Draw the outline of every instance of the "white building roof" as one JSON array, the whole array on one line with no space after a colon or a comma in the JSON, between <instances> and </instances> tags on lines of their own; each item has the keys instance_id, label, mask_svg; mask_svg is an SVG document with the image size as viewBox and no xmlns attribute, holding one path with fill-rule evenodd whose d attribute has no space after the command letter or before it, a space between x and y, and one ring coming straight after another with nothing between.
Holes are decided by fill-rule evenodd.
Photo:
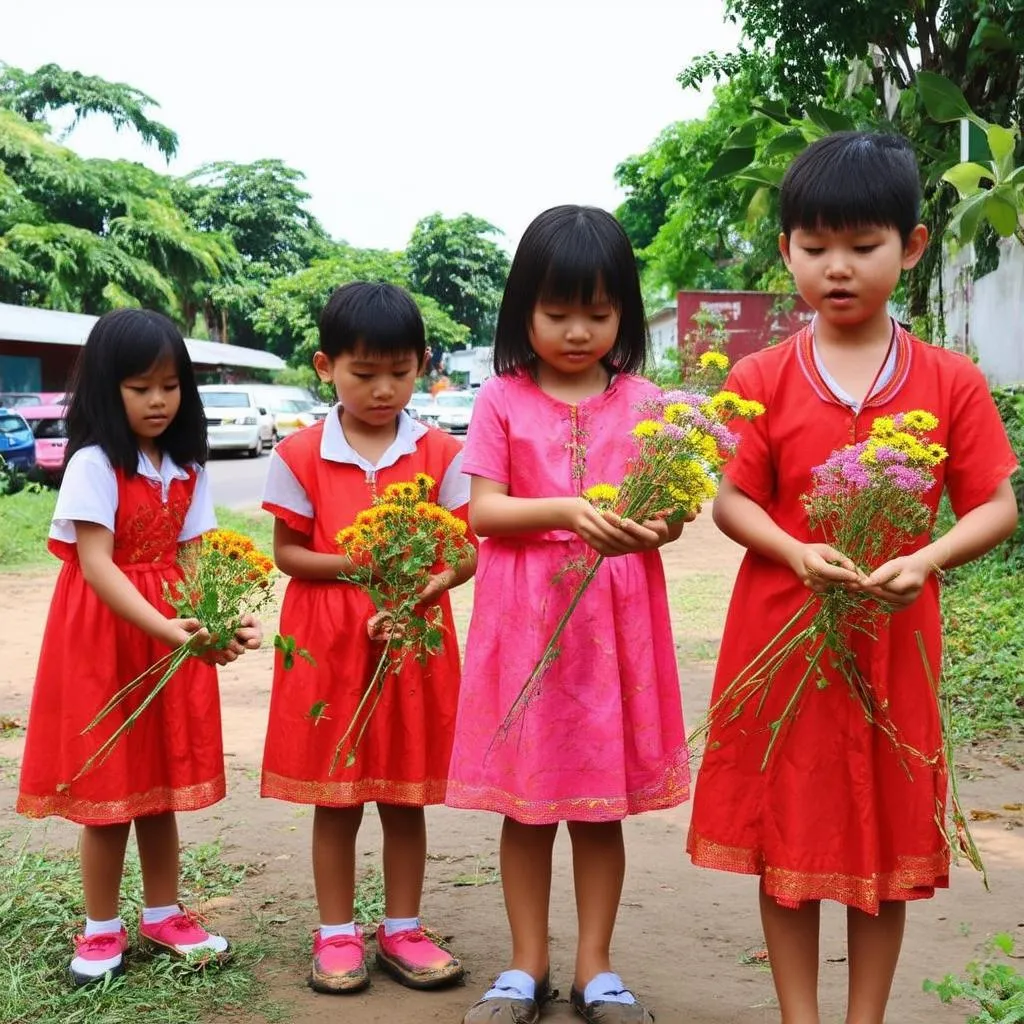
<instances>
[{"instance_id":1,"label":"white building roof","mask_svg":"<svg viewBox=\"0 0 1024 1024\"><path fill-rule=\"evenodd\" d=\"M27 307L0 303L0 340L17 341L48 344L81 346L98 318L90 315ZM186 345L194 363L205 366L228 366L272 370L283 369L286 364L277 356L268 352L244 347L194 339L186 339Z\"/></svg>"}]
</instances>

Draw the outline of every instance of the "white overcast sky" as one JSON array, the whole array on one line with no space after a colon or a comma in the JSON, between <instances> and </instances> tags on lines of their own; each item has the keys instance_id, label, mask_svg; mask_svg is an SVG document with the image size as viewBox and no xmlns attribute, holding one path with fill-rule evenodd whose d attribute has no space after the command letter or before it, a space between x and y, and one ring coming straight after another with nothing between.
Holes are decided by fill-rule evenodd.
<instances>
[{"instance_id":1,"label":"white overcast sky","mask_svg":"<svg viewBox=\"0 0 1024 1024\"><path fill-rule=\"evenodd\" d=\"M735 46L738 30L724 21L722 0L357 0L249 0L182 0L158 4L150 0L48 0L35 4L5 0L0 5L0 60L29 70L47 62L135 85L160 103L150 114L177 131L181 147L169 170L183 174L208 161L277 157L306 173L311 208L332 235L362 247L403 248L417 219L438 209L447 217L470 211L502 229L512 247L535 214L556 203L579 202L613 208L622 200L612 177L617 162L642 149L670 122L701 115L710 96L682 90L674 78L696 53ZM160 155L94 117L75 130L68 143L83 155L141 160L157 169L167 167Z\"/></svg>"}]
</instances>

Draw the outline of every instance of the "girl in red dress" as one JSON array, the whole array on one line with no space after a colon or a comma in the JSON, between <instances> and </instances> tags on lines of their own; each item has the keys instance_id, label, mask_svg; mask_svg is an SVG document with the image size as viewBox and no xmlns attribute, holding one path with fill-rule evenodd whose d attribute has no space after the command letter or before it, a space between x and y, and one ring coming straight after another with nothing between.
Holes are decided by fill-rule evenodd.
<instances>
[{"instance_id":1,"label":"girl in red dress","mask_svg":"<svg viewBox=\"0 0 1024 1024\"><path fill-rule=\"evenodd\" d=\"M134 821L143 876L144 908L138 933L145 944L180 956L201 949L221 958L229 949L224 937L209 934L178 901L179 847L175 811L203 808L222 799L225 789L216 668L191 657L105 760L77 781L69 782L110 733L138 706L141 696L84 737L82 730L113 693L202 628L197 620L176 618L164 598L164 585L180 579L179 549L216 525L205 472L206 421L183 337L170 320L155 312L127 309L105 314L92 328L78 362L67 419L67 462L50 531L49 550L63 561L47 621L30 713L16 809L29 817L56 815L84 825L79 848L87 918L69 969L76 986L123 972L128 936L117 910L127 838ZM210 657L222 665L261 641L251 619L229 650Z\"/></svg>"},{"instance_id":2,"label":"girl in red dress","mask_svg":"<svg viewBox=\"0 0 1024 1024\"><path fill-rule=\"evenodd\" d=\"M424 805L444 802L460 679L459 657L447 589L469 579L475 567L475 553L456 569L435 575L423 593L423 601L440 603L446 633L444 650L422 663L407 659L398 679L388 678L353 765L330 770L334 748L372 675L382 647L369 634L375 608L363 590L337 578L353 567L339 552L335 538L387 485L427 473L435 482L431 499L465 518L469 487L461 471L462 445L450 436L411 419L405 411L425 358L425 327L412 297L395 286L354 282L335 291L320 317L320 346L313 363L322 381L333 383L340 400L326 420L284 439L271 458L263 505L275 516L274 553L279 568L290 577L282 608L280 629L313 655L315 665L297 657L290 669L277 657L263 767L261 795L315 806L313 826L313 872L321 924L315 935L310 983L315 990L332 993L357 991L369 984L362 934L354 923L355 845L365 803L376 802L382 827L386 915L376 934L378 964L405 985L432 989L461 979L462 964L421 929L419 915L426 856ZM326 700L328 723L311 717L311 708Z\"/></svg>"},{"instance_id":3,"label":"girl in red dress","mask_svg":"<svg viewBox=\"0 0 1024 1024\"><path fill-rule=\"evenodd\" d=\"M735 584L720 655L712 703L803 604L806 594L837 585L860 589L897 608L874 640L861 643L857 661L905 744L929 754L942 750L938 706L916 637L922 637L931 670L937 678L941 645L937 574L980 556L1012 533L1018 516L1009 478L1017 463L983 377L966 357L916 340L890 318L886 306L903 270L915 266L925 247L928 231L918 223L919 179L913 152L903 138L842 132L815 143L793 162L782 185L780 249L800 293L817 314L796 337L737 362L728 387L767 406L767 414L745 426L737 457L727 469L714 512L718 527L748 549ZM838 676L825 689L810 689L762 772L770 731L804 669L795 660L774 682L763 708L751 706L731 722L723 712L709 737L699 776L687 846L696 865L759 875L762 923L784 1024L817 1024L819 901L833 899L848 907L849 1024L882 1024L901 944L907 900L926 898L948 883L948 846L939 826L946 797L946 772L940 758L914 764L909 779L889 738L870 722ZM931 437L950 453L935 471L937 484L925 497L934 511L945 488L959 521L935 542L922 534L900 556L866 575L810 530L800 496L812 487L812 472L834 449L866 439L876 417L926 409L940 420Z\"/></svg>"}]
</instances>

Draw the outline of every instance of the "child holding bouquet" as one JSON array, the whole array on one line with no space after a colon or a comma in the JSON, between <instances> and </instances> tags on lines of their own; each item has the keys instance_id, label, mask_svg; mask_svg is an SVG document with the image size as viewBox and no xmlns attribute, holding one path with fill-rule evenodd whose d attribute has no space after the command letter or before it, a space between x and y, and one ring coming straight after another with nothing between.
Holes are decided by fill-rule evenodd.
<instances>
[{"instance_id":1,"label":"child holding bouquet","mask_svg":"<svg viewBox=\"0 0 1024 1024\"><path fill-rule=\"evenodd\" d=\"M691 859L700 866L759 875L761 915L783 1023L817 1024L818 929L820 901L828 898L848 906L849 1024L882 1024L902 939L906 904L948 884L949 848L941 823L947 791L939 711L932 680L938 676L941 647L938 578L942 570L979 557L1013 532L1017 512L1009 481L1016 462L984 378L966 357L916 340L889 316L887 304L902 272L918 263L927 242L927 229L919 223L919 175L912 149L902 137L841 132L812 144L793 163L782 182L780 250L799 291L816 313L812 323L787 341L738 362L727 386L767 406L767 414L741 429L742 439L715 503L715 523L748 550L734 586L711 705L726 697L720 716L713 718L699 776L688 843ZM906 420L932 427L935 485L922 495L933 516L944 488L959 521L934 542L924 532L883 565L857 565L810 528L804 501L833 451L877 437L916 409L928 412ZM836 586L882 603L868 633L854 634L851 644L859 672L891 730L871 720L828 658L779 737L767 725L782 718L807 662L794 657L780 669L761 706L756 699L731 716L727 690L802 606L809 591L821 595Z\"/></svg>"},{"instance_id":2,"label":"child holding bouquet","mask_svg":"<svg viewBox=\"0 0 1024 1024\"><path fill-rule=\"evenodd\" d=\"M600 483L620 484L637 449L631 430L646 417L640 407L660 397L660 389L635 374L645 363L647 334L635 261L626 235L610 213L588 207L562 206L544 212L527 229L514 258L499 315L494 352L497 376L482 387L471 424L463 468L472 478L470 522L483 540L447 800L453 806L495 811L504 815L501 843L502 880L513 943L510 966L464 1017L467 1024L536 1021L550 995L548 928L552 849L559 822L566 821L572 842L579 929L572 1002L585 1020L645 1024L653 1018L611 969L610 946L626 867L621 822L626 815L678 805L688 798L689 775L676 661L659 547L679 536L683 523L656 518L638 524L597 509L584 495ZM559 639L560 651L511 731L502 726L572 598L573 584L597 555L606 556Z\"/></svg>"},{"instance_id":3,"label":"child holding bouquet","mask_svg":"<svg viewBox=\"0 0 1024 1024\"><path fill-rule=\"evenodd\" d=\"M365 589L348 581L359 569L338 545L342 536L392 484L430 481L430 501L465 518L469 481L461 474L462 446L453 437L410 418L405 410L426 357L425 327L412 297L393 285L354 282L340 287L331 297L320 318L320 348L313 361L320 379L334 385L340 402L324 421L284 439L271 458L263 505L275 516L274 553L279 568L290 577L281 611L281 632L310 653L311 660L279 654L276 662L262 777L261 795L313 806L313 870L320 921L314 940L311 986L320 992L356 992L369 984L362 933L354 922L355 845L365 803L376 802L382 825L386 915L376 934L378 964L406 986L432 989L461 979L462 964L420 927L419 914L426 858L425 805L444 801L460 676L460 662L447 591L471 577L476 562L473 547L458 565L434 574L420 596L422 605L441 605L442 650L421 662L407 657L396 675L386 677L355 758L335 764L338 734L354 716L393 628L400 632L401 622L383 623Z\"/></svg>"},{"instance_id":4,"label":"child holding bouquet","mask_svg":"<svg viewBox=\"0 0 1024 1024\"><path fill-rule=\"evenodd\" d=\"M69 973L75 986L123 973L128 934L117 912L127 837L134 821L143 877L144 905L139 930L143 944L181 956L201 950L222 958L229 946L222 936L210 934L193 914L178 904L179 845L175 812L207 807L224 797L225 784L218 691L214 663L225 664L261 641L251 617L225 650L185 660L176 676L111 753L79 779L76 774L101 745L102 734L82 731L114 692L191 638L201 643L205 635L198 620L175 618L166 591L182 580L181 554L216 523L204 466L207 454L206 422L185 342L172 322L156 312L125 309L103 315L94 325L78 361L67 418L67 462L49 535L49 548L62 562L44 636L30 714L16 810L31 817L55 815L84 825L79 847L86 912L84 934L77 936Z\"/></svg>"}]
</instances>

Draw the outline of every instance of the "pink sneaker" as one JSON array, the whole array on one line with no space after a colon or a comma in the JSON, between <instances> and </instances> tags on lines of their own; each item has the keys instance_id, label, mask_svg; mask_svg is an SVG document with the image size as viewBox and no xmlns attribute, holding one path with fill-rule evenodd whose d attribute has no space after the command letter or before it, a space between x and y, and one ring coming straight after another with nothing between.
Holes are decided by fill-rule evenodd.
<instances>
[{"instance_id":1,"label":"pink sneaker","mask_svg":"<svg viewBox=\"0 0 1024 1024\"><path fill-rule=\"evenodd\" d=\"M81 934L74 936L75 955L70 964L69 970L73 985L79 987L101 979L107 975L114 977L124 974L124 953L129 946L127 931L123 926L118 933L102 933L87 937Z\"/></svg>"},{"instance_id":2,"label":"pink sneaker","mask_svg":"<svg viewBox=\"0 0 1024 1024\"><path fill-rule=\"evenodd\" d=\"M223 962L230 958L230 947L228 941L222 936L209 933L203 926L203 917L179 904L180 912L156 924L147 924L140 919L139 930L141 942L156 952L165 952L180 957L188 957L198 953L202 963L214 959Z\"/></svg>"},{"instance_id":3,"label":"pink sneaker","mask_svg":"<svg viewBox=\"0 0 1024 1024\"><path fill-rule=\"evenodd\" d=\"M319 929L314 931L313 958L309 985L316 991L329 994L350 993L364 989L371 983L365 960L365 949L362 931L357 925L356 934L322 938Z\"/></svg>"},{"instance_id":4,"label":"pink sneaker","mask_svg":"<svg viewBox=\"0 0 1024 1024\"><path fill-rule=\"evenodd\" d=\"M418 989L432 989L452 984L462 979L464 971L460 961L436 942L434 936L421 927L397 932L388 936L382 922L376 932L377 949L376 960L379 966L403 985Z\"/></svg>"}]
</instances>

